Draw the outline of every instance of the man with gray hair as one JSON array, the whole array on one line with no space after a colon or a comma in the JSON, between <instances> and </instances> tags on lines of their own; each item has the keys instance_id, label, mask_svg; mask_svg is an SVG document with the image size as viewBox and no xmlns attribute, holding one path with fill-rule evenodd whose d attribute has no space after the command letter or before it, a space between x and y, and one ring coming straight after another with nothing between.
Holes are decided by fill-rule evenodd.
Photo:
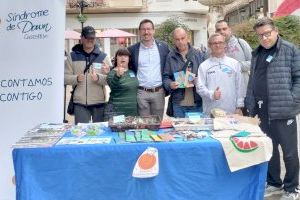
<instances>
[{"instance_id":1,"label":"man with gray hair","mask_svg":"<svg viewBox=\"0 0 300 200\"><path fill-rule=\"evenodd\" d=\"M218 108L230 113L242 114L241 109L244 105L244 98L241 93L240 86L240 82L241 72L240 63L236 60L225 55L225 37L218 33L215 33L210 36L208 41L208 45L211 51L210 59L209 58L201 64L198 70L198 77L197 90L198 94L202 97L203 103L203 112L210 115L211 109Z\"/></svg>"},{"instance_id":2,"label":"man with gray hair","mask_svg":"<svg viewBox=\"0 0 300 200\"><path fill-rule=\"evenodd\" d=\"M299 169L299 161L297 147L297 129L296 116L300 110L300 51L296 46L284 40L279 36L278 31L273 22L270 18L262 18L257 20L253 28L256 33L260 43L259 47L255 49L252 55L251 70L246 99L245 103L251 117L257 115L261 120L260 128L272 139L273 147L273 154L269 164L265 197L284 192L280 200L291 200L298 199ZM283 180L280 177L280 154L278 148L279 144L281 146L286 170L285 176Z\"/></svg>"}]
</instances>

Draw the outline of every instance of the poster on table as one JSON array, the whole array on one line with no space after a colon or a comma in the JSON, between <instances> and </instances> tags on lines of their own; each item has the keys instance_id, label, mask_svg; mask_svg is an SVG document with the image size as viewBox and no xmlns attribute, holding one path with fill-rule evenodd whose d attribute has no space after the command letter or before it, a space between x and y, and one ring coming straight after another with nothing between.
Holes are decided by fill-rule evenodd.
<instances>
[{"instance_id":1,"label":"poster on table","mask_svg":"<svg viewBox=\"0 0 300 200\"><path fill-rule=\"evenodd\" d=\"M15 188L11 180L14 174L11 145L17 141L27 130L43 122L62 122L63 118L63 90L64 60L64 40L65 18L65 0L53 0L49 1L41 0L2 0L0 8L0 42L1 46L0 51L0 113L1 131L0 150L1 154L0 159L1 166L0 175L0 200L8 200L15 199Z\"/></svg>"}]
</instances>

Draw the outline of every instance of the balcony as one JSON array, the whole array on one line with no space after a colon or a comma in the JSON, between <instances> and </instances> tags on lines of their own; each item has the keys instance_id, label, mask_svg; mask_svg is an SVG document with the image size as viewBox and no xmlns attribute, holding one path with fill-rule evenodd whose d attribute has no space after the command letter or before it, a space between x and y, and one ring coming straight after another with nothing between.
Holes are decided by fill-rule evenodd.
<instances>
[{"instance_id":1,"label":"balcony","mask_svg":"<svg viewBox=\"0 0 300 200\"><path fill-rule=\"evenodd\" d=\"M140 11L143 9L147 7L147 1L145 0L85 0L85 13L101 13L122 12L135 12ZM80 0L67 0L66 7L67 14L78 13Z\"/></svg>"}]
</instances>

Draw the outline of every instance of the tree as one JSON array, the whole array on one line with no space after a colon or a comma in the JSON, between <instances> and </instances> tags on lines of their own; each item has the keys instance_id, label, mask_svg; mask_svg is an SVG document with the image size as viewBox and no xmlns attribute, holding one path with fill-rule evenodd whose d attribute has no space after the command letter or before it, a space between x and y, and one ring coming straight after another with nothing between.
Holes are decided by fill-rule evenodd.
<instances>
[{"instance_id":1,"label":"tree","mask_svg":"<svg viewBox=\"0 0 300 200\"><path fill-rule=\"evenodd\" d=\"M172 33L175 28L180 27L184 28L188 33L190 29L188 26L181 22L181 19L177 17L173 17L173 18L168 19L156 27L155 36L157 39L164 41L168 43L170 47L174 47Z\"/></svg>"},{"instance_id":2,"label":"tree","mask_svg":"<svg viewBox=\"0 0 300 200\"><path fill-rule=\"evenodd\" d=\"M286 17L280 17L275 19L275 26L277 26L279 30L279 35L285 39L285 40L289 41L294 44L300 47L300 17L298 16L290 16Z\"/></svg>"},{"instance_id":3,"label":"tree","mask_svg":"<svg viewBox=\"0 0 300 200\"><path fill-rule=\"evenodd\" d=\"M277 27L279 31L279 35L284 39L300 47L300 17L296 16L288 16L284 17L279 17L274 19L274 23L276 27ZM253 24L254 26L255 21L251 19L251 20L235 25L232 27L233 31L237 36L246 40L252 48L256 48L259 44L256 33L253 29Z\"/></svg>"}]
</instances>

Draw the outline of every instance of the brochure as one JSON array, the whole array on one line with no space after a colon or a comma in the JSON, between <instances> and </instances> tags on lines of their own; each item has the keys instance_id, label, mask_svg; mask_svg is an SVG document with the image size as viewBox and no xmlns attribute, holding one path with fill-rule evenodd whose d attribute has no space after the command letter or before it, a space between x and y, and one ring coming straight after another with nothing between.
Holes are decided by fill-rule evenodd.
<instances>
[{"instance_id":1,"label":"brochure","mask_svg":"<svg viewBox=\"0 0 300 200\"><path fill-rule=\"evenodd\" d=\"M183 72L185 71L178 71L180 72L175 72L174 75L175 81L179 84L178 88L185 88L194 87L193 80L195 79L196 75L193 73L189 71Z\"/></svg>"}]
</instances>

